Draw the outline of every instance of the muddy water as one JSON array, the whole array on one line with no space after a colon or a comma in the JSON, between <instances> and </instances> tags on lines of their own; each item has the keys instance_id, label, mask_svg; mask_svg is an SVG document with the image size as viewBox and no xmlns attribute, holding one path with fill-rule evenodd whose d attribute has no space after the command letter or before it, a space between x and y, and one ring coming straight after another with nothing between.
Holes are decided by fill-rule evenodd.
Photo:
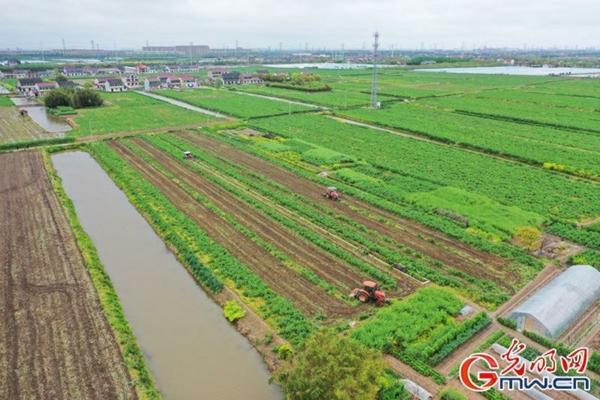
<instances>
[{"instance_id":1,"label":"muddy water","mask_svg":"<svg viewBox=\"0 0 600 400\"><path fill-rule=\"evenodd\" d=\"M12 101L17 107L26 109L31 119L47 131L53 133L64 133L72 129L70 125L60 119L48 114L45 107L41 105L34 100L30 100L24 97L11 97Z\"/></svg>"},{"instance_id":2,"label":"muddy water","mask_svg":"<svg viewBox=\"0 0 600 400\"><path fill-rule=\"evenodd\" d=\"M269 374L258 353L250 346L249 342L229 325L222 315L221 309L206 296L147 223L91 156L82 151L52 155L52 160L68 195L73 201L82 225L91 238L123 304L125 312L160 389L166 399L257 400L279 400L283 397L278 387L268 384Z\"/></svg>"}]
</instances>

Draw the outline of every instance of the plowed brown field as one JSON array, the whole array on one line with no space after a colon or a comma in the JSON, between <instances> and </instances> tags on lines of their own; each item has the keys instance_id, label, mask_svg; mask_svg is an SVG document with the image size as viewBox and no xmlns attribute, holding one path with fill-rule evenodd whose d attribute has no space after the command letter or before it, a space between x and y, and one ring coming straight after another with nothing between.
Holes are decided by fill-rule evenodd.
<instances>
[{"instance_id":1,"label":"plowed brown field","mask_svg":"<svg viewBox=\"0 0 600 400\"><path fill-rule=\"evenodd\" d=\"M84 264L66 216L53 190L45 171L41 154L32 151L0 155L0 313L2 320L0 324L0 399L133 399L137 397L130 383L130 379L113 334L101 310L97 295Z\"/></svg>"}]
</instances>

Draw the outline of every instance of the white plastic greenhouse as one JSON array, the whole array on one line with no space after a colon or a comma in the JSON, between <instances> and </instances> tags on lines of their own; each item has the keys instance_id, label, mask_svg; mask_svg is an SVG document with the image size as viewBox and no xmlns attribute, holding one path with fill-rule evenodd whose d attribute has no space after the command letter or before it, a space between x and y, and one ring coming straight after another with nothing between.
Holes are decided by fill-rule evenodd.
<instances>
[{"instance_id":1,"label":"white plastic greenhouse","mask_svg":"<svg viewBox=\"0 0 600 400\"><path fill-rule=\"evenodd\" d=\"M586 265L577 265L570 267L539 290L513 310L508 317L516 322L518 329L532 331L552 339L557 338L574 323L576 319L600 298L600 272L593 267Z\"/></svg>"}]
</instances>

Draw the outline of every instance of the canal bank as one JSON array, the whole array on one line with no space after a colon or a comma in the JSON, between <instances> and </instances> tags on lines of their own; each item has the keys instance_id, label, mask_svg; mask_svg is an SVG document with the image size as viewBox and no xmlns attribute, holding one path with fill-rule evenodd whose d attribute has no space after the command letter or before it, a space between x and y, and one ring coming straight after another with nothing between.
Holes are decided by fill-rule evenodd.
<instances>
[{"instance_id":1,"label":"canal bank","mask_svg":"<svg viewBox=\"0 0 600 400\"><path fill-rule=\"evenodd\" d=\"M63 183L64 189L73 202L82 225L96 245L100 258L112 280L137 339L145 354L158 386L166 399L195 399L200 398L273 400L282 398L279 388L268 384L269 374L261 358L248 341L235 330L222 316L222 311L197 285L148 224L96 162L86 152L55 154L51 159Z\"/></svg>"}]
</instances>

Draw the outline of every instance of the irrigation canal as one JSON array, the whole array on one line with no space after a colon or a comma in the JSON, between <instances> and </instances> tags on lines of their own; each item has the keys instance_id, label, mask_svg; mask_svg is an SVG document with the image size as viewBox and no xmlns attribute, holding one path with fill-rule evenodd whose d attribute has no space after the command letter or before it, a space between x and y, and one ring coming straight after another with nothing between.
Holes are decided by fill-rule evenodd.
<instances>
[{"instance_id":1,"label":"irrigation canal","mask_svg":"<svg viewBox=\"0 0 600 400\"><path fill-rule=\"evenodd\" d=\"M278 386L268 384L269 374L260 356L251 346L222 316L222 310L204 293L122 192L89 154L84 152L69 152L52 155L52 161L63 183L66 193L72 200L83 227L95 244L100 258L111 278L129 321L148 362L150 368L165 399L260 400L279 400L283 397Z\"/></svg>"}]
</instances>

